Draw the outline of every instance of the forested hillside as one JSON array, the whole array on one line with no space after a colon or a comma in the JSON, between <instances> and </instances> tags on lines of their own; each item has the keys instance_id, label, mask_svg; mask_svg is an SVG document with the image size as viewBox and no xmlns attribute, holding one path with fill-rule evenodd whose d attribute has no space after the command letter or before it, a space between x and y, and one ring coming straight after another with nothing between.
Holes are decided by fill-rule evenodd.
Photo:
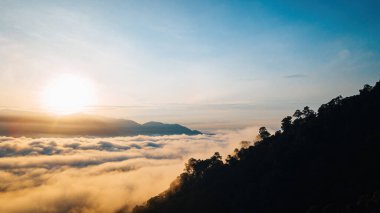
<instances>
[{"instance_id":1,"label":"forested hillside","mask_svg":"<svg viewBox=\"0 0 380 213\"><path fill-rule=\"evenodd\" d=\"M295 111L294 115L286 117L282 120L282 130L278 131L272 136L263 126L259 133L260 140L253 145L243 141L242 147L223 160L218 153L206 160L190 159L185 166L185 171L173 182L168 190L159 195L148 200L146 205L134 207L133 213L174 212L235 212L275 213L280 212L307 212L311 213L324 212L343 212L347 213L360 212L380 212L380 81L373 87L366 85L360 91L360 95L344 98L340 96L323 105L315 112L308 107Z\"/></svg>"}]
</instances>

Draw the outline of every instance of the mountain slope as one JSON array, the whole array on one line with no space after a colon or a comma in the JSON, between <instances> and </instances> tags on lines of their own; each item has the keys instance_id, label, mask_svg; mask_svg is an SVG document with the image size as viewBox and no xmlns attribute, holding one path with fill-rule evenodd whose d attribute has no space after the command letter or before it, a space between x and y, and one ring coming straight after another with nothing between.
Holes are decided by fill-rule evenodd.
<instances>
[{"instance_id":1,"label":"mountain slope","mask_svg":"<svg viewBox=\"0 0 380 213\"><path fill-rule=\"evenodd\" d=\"M183 134L192 135L201 134L201 132L176 124L166 124L155 122L149 122L143 125L131 120L107 118L83 114L78 114L63 116L56 116L40 113L3 110L5 111L0 111L0 135L17 137L21 136L32 137L62 137L85 136L93 136L106 137L123 136L146 135L164 135Z\"/></svg>"},{"instance_id":2,"label":"mountain slope","mask_svg":"<svg viewBox=\"0 0 380 213\"><path fill-rule=\"evenodd\" d=\"M360 91L360 95L344 98L338 97L320 107L317 114L306 106L303 110L297 110L292 117L288 116L282 120L282 130L271 136L264 128L260 129L260 135L262 139L253 146L244 146L223 162L218 152L209 159L203 160L190 159L186 165L185 171L173 182L168 190L157 196L148 200L144 206L136 206L133 213L176 212L255 212L259 213L280 212L325 212L344 212L348 213L359 212L380 212L380 110L380 81L373 88L367 85Z\"/></svg>"}]
</instances>

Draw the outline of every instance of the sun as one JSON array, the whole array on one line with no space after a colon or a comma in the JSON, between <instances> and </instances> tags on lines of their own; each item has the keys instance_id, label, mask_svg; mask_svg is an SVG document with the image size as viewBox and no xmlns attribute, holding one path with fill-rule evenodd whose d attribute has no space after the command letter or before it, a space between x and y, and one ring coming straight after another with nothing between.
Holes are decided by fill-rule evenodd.
<instances>
[{"instance_id":1,"label":"sun","mask_svg":"<svg viewBox=\"0 0 380 213\"><path fill-rule=\"evenodd\" d=\"M62 115L76 113L84 111L86 106L94 104L95 100L95 93L93 83L88 79L79 76L66 74L67 75L60 76L49 82L42 92L42 103L45 109L53 113Z\"/></svg>"}]
</instances>

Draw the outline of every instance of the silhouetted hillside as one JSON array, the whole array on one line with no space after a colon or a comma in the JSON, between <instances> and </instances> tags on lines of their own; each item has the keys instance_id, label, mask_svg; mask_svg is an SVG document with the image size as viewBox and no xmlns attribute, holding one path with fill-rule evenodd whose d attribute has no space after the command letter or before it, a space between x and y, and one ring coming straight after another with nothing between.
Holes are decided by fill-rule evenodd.
<instances>
[{"instance_id":1,"label":"silhouetted hillside","mask_svg":"<svg viewBox=\"0 0 380 213\"><path fill-rule=\"evenodd\" d=\"M361 90L359 95L346 98L340 96L321 106L317 113L307 107L302 110L297 110L292 117L288 116L282 120L282 130L270 135L264 127L260 129L259 136L261 140L249 147L249 142L242 142L242 147L223 162L219 153L206 160L190 159L186 165L185 171L173 182L167 191L147 201L146 205L135 207L133 213L178 212L232 212L236 213L255 212L259 213L298 212L318 213L339 212L351 213L358 212L380 212L380 86L380 81L373 88L367 85Z\"/></svg>"},{"instance_id":2,"label":"silhouetted hillside","mask_svg":"<svg viewBox=\"0 0 380 213\"><path fill-rule=\"evenodd\" d=\"M167 124L156 122L149 122L142 125L132 120L106 118L90 115L82 114L78 114L62 116L56 116L40 113L16 111L5 110L0 112L0 135L17 137L21 136L32 137L62 137L85 136L93 136L106 137L123 136L146 135L168 135L181 134L192 135L201 134L201 132L176 124Z\"/></svg>"}]
</instances>

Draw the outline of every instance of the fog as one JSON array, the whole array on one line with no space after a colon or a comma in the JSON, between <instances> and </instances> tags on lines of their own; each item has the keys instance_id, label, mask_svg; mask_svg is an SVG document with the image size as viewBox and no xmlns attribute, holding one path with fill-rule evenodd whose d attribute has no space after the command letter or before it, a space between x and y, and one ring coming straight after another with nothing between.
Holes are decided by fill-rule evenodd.
<instances>
[{"instance_id":1,"label":"fog","mask_svg":"<svg viewBox=\"0 0 380 213\"><path fill-rule=\"evenodd\" d=\"M18 138L6 137L0 137L0 212L69 212L73 213L86 212L113 212L126 207L130 209L139 204L167 189L172 181L183 171L185 161L190 157L205 158L211 156L216 150L224 156L231 153L238 146L241 140L253 140L257 132L257 127L246 128L246 129L231 131L219 131L214 135L203 135L189 136L185 135L163 136L145 136L102 138L43 138L35 139L22 137Z\"/></svg>"}]
</instances>

